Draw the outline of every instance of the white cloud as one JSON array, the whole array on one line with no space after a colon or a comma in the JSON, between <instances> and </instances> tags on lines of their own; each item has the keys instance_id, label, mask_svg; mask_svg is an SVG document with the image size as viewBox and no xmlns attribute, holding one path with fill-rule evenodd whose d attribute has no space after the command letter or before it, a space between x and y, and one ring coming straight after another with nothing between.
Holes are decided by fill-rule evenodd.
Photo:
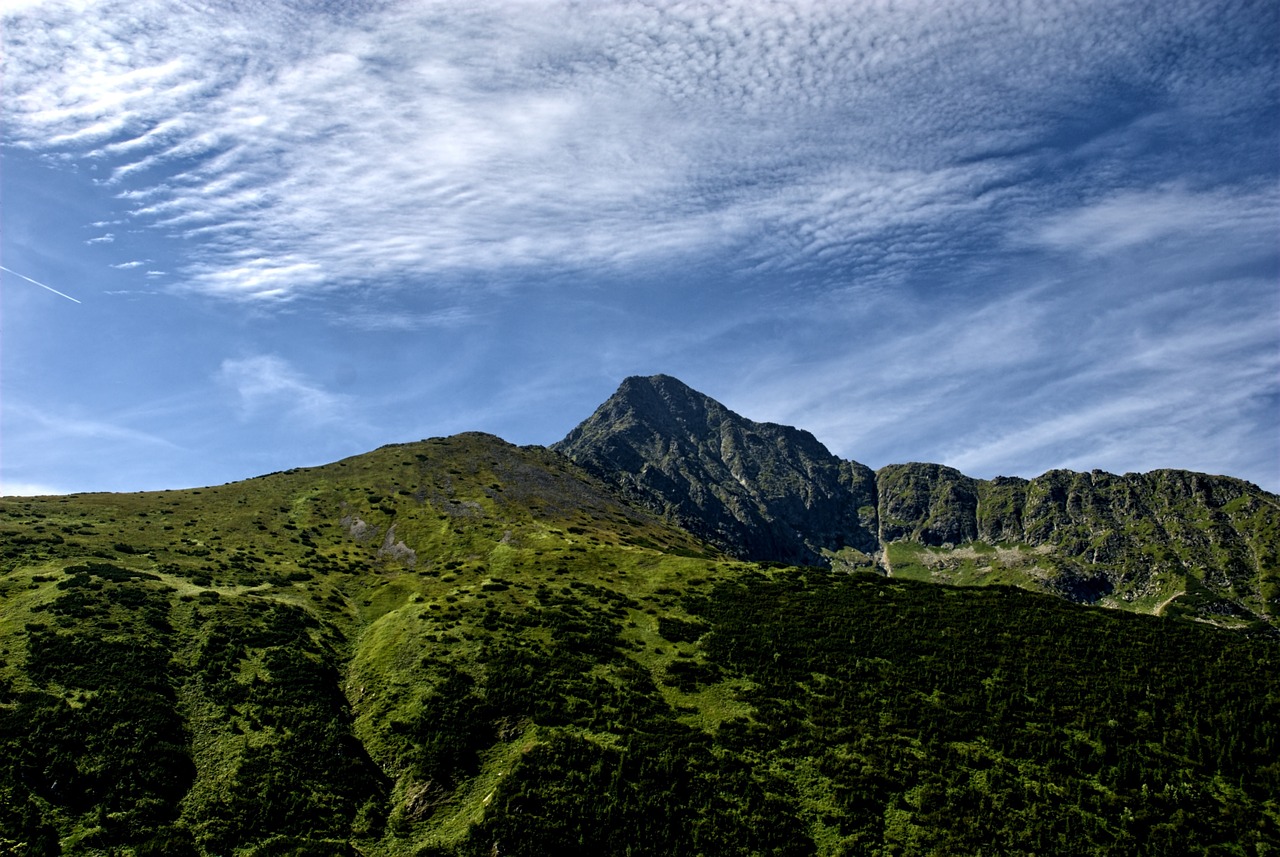
<instances>
[{"instance_id":1,"label":"white cloud","mask_svg":"<svg viewBox=\"0 0 1280 857\"><path fill-rule=\"evenodd\" d=\"M412 331L432 329L449 329L462 327L474 323L478 316L472 311L463 307L452 307L429 312L416 312L393 310L380 311L363 308L343 313L334 317L335 324L347 326L366 331Z\"/></svg>"},{"instance_id":2,"label":"white cloud","mask_svg":"<svg viewBox=\"0 0 1280 857\"><path fill-rule=\"evenodd\" d=\"M872 261L893 270L972 231L980 215L1001 221L1045 204L1017 191L1032 156L986 156L1037 144L1055 99L1071 109L1099 75L1128 74L1136 85L1165 86L1152 68L1181 29L1212 26L1248 37L1248 16L1210 22L1191 1L1152 21L1135 8L1043 7L1011 19L1001 4L656 3L652 4L407 3L333 16L268 4L210 8L105 0L87 10L50 2L9 20L6 106L13 139L23 145L80 153L111 164L122 199L136 201L135 218L194 239L189 285L226 298L283 298L336 285L398 282L436 272L510 269L523 266L628 267L700 251L746 246L777 269ZM1050 222L1040 237L1050 242L1141 240L1153 227L1133 226L1126 213L1148 213L1145 197L1120 197L1086 217ZM1215 89L1185 96L1210 103Z\"/></svg>"},{"instance_id":3,"label":"white cloud","mask_svg":"<svg viewBox=\"0 0 1280 857\"><path fill-rule=\"evenodd\" d=\"M1273 247L1275 225L1280 216L1280 189L1268 182L1265 186L1214 190L1196 192L1178 185L1149 189L1120 191L1078 208L1052 215L1033 233L1032 240L1056 249L1077 252L1087 256L1101 256L1134 247L1175 243L1213 244L1225 236L1235 239L1246 236L1264 240Z\"/></svg>"},{"instance_id":4,"label":"white cloud","mask_svg":"<svg viewBox=\"0 0 1280 857\"><path fill-rule=\"evenodd\" d=\"M43 0L0 0L0 15L7 15L29 10L39 5Z\"/></svg>"},{"instance_id":5,"label":"white cloud","mask_svg":"<svg viewBox=\"0 0 1280 857\"><path fill-rule=\"evenodd\" d=\"M1138 2L1021 5L1016 16L994 0L963 4L741 0L598 3L434 0L391 4L214 4L111 0L80 6L54 0L6 16L4 143L37 151L116 196L119 210L94 225L121 258L149 259L145 274L178 289L251 305L249 316L308 312L351 333L353 363L370 355L367 332L430 332L402 339L425 351L464 325L516 331L510 307L557 306L534 316L566 329L531 332L520 345L472 337L484 359L511 360L508 348L573 349L555 368L609 372L715 366L739 411L808 427L842 453L875 462L932 456L977 469L1174 461L1275 472L1263 398L1275 394L1274 284L1258 285L1275 266L1275 23L1261 5L1172 0L1155 14ZM219 376L249 418L271 413L349 420L354 406L314 377L342 377L332 365L309 376L272 354L225 361ZM147 228L178 238L173 255L137 235ZM288 342L246 348L295 352Z\"/></svg>"},{"instance_id":6,"label":"white cloud","mask_svg":"<svg viewBox=\"0 0 1280 857\"><path fill-rule=\"evenodd\" d=\"M1054 468L1125 471L1169 467L1248 476L1272 491L1280 487L1273 403L1280 398L1280 299L1269 279L1224 279L1178 286L1176 257L1164 265L1144 264L1144 278L1131 278L1126 270L1102 277L1092 268L1058 273L1037 286L1003 296L972 301L881 297L866 306L844 307L832 300L778 314L777 324L807 331L809 346L794 340L788 349L766 348L772 358L753 361L720 395L727 404L748 416L807 428L838 454L876 466L910 460L940 461L976 476L1035 475Z\"/></svg>"},{"instance_id":7,"label":"white cloud","mask_svg":"<svg viewBox=\"0 0 1280 857\"><path fill-rule=\"evenodd\" d=\"M243 414L248 418L256 417L266 411L304 417L313 422L330 422L343 418L347 407L347 398L327 391L307 379L287 361L275 355L258 355L249 357L223 360L217 379L234 391Z\"/></svg>"},{"instance_id":8,"label":"white cloud","mask_svg":"<svg viewBox=\"0 0 1280 857\"><path fill-rule=\"evenodd\" d=\"M60 441L71 439L80 440L87 439L120 442L157 447L174 447L173 443L161 436L129 427L110 420L87 418L77 415L62 413L54 413L17 402L6 402L5 414L6 422L20 421L29 430L37 430L47 444L56 447Z\"/></svg>"},{"instance_id":9,"label":"white cloud","mask_svg":"<svg viewBox=\"0 0 1280 857\"><path fill-rule=\"evenodd\" d=\"M36 483L0 481L0 496L48 496L65 494L70 492L48 485Z\"/></svg>"}]
</instances>

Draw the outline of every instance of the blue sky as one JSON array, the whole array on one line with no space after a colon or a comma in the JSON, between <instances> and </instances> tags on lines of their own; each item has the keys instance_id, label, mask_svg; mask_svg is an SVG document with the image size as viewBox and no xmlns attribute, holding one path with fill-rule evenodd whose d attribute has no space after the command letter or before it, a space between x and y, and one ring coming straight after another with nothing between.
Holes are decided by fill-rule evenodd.
<instances>
[{"instance_id":1,"label":"blue sky","mask_svg":"<svg viewBox=\"0 0 1280 857\"><path fill-rule=\"evenodd\" d=\"M876 467L908 460L945 462L975 476L1034 475L1056 467L1124 472L1173 467L1236 475L1280 492L1280 5L1261 2L604 2L6 1L0 131L0 489L7 493L137 490L214 484L357 454L382 444L481 429L521 444L557 441L631 374L671 373L748 417L805 427L836 453Z\"/></svg>"}]
</instances>

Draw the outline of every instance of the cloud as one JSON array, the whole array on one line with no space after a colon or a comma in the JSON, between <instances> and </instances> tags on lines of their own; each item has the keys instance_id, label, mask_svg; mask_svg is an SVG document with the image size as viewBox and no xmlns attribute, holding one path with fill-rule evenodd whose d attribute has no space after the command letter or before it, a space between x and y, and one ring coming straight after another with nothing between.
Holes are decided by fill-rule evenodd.
<instances>
[{"instance_id":1,"label":"cloud","mask_svg":"<svg viewBox=\"0 0 1280 857\"><path fill-rule=\"evenodd\" d=\"M144 266L147 263L135 260L111 265L112 268L125 270Z\"/></svg>"},{"instance_id":2,"label":"cloud","mask_svg":"<svg viewBox=\"0 0 1280 857\"><path fill-rule=\"evenodd\" d=\"M135 221L193 240L187 286L232 300L277 300L349 286L417 284L430 274L531 268L627 270L704 253L733 253L743 266L799 272L833 265L872 266L885 283L927 256L938 267L1071 199L1066 159L1103 139L1114 150L1153 145L1166 115L1213 115L1215 139L1227 141L1251 108L1229 93L1275 67L1257 13L1215 14L1198 1L1175 3L1157 18L1136 7L1042 6L1010 17L1001 4L842 4L759 2L616 4L432 3L358 7L344 14L287 5L193 6L104 0L86 9L53 2L7 17L6 111L14 143L94 159L108 168ZM1104 247L1155 235L1126 216L1173 210L1130 186L1085 215L1046 223L1037 240L1060 246L1102 235ZM1122 108L1104 108L1090 96L1116 79L1130 87ZM1203 36L1198 54L1175 50L1190 34Z\"/></svg>"},{"instance_id":3,"label":"cloud","mask_svg":"<svg viewBox=\"0 0 1280 857\"><path fill-rule=\"evenodd\" d=\"M109 420L89 419L73 415L54 413L10 400L6 405L6 421L19 420L29 427L36 427L46 443L55 447L60 441L72 439L83 440L119 441L146 446L176 448L172 442L161 436L129 427Z\"/></svg>"},{"instance_id":4,"label":"cloud","mask_svg":"<svg viewBox=\"0 0 1280 857\"><path fill-rule=\"evenodd\" d=\"M69 492L47 485L36 483L2 481L0 485L0 496L48 496L65 494Z\"/></svg>"},{"instance_id":5,"label":"cloud","mask_svg":"<svg viewBox=\"0 0 1280 857\"><path fill-rule=\"evenodd\" d=\"M335 324L352 327L364 331L414 331L430 329L454 329L474 323L477 318L476 312L463 307L450 307L430 312L417 312L390 310L382 311L363 309L342 313L334 318Z\"/></svg>"},{"instance_id":6,"label":"cloud","mask_svg":"<svg viewBox=\"0 0 1280 857\"><path fill-rule=\"evenodd\" d=\"M1045 219L1031 236L1033 241L1055 249L1091 256L1102 256L1141 246L1195 243L1210 244L1243 236L1251 237L1259 246L1274 246L1274 226L1280 214L1280 190L1269 182L1261 186L1195 192L1182 185L1116 192L1078 208L1065 210Z\"/></svg>"},{"instance_id":7,"label":"cloud","mask_svg":"<svg viewBox=\"0 0 1280 857\"><path fill-rule=\"evenodd\" d=\"M111 233L108 233L98 237L86 240L85 243L91 245L96 244L113 243L116 239L115 235Z\"/></svg>"},{"instance_id":8,"label":"cloud","mask_svg":"<svg viewBox=\"0 0 1280 857\"><path fill-rule=\"evenodd\" d=\"M838 453L875 466L910 460L941 461L976 476L1034 476L1053 468L1126 471L1171 467L1250 476L1269 490L1280 488L1280 450L1274 430L1276 402L1280 402L1280 299L1270 278L1224 278L1182 286L1158 266L1148 266L1146 279L1104 278L1092 283L1093 268L1054 276L1032 288L977 302L883 298L871 310L868 324L850 324L832 304L797 310L782 322L803 327L821 347L776 353L724 394L727 405L751 416L808 428ZM839 341L831 331L853 331Z\"/></svg>"},{"instance_id":9,"label":"cloud","mask_svg":"<svg viewBox=\"0 0 1280 857\"><path fill-rule=\"evenodd\" d=\"M328 392L308 380L287 361L275 355L259 355L248 357L223 360L218 375L218 380L234 392L245 418L255 418L266 412L279 413L323 423L337 421L344 416L348 402L346 397Z\"/></svg>"}]
</instances>

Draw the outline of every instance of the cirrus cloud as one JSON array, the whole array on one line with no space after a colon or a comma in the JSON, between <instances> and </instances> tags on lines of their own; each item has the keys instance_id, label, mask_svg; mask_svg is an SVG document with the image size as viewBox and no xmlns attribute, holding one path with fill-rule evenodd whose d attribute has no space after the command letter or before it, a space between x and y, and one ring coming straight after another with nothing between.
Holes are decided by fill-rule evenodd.
<instances>
[{"instance_id":1,"label":"cirrus cloud","mask_svg":"<svg viewBox=\"0 0 1280 857\"><path fill-rule=\"evenodd\" d=\"M330 422L342 418L348 402L345 397L329 392L306 378L286 360L276 355L267 354L223 360L217 378L235 393L242 412L246 418L253 418L265 412L301 416L313 422Z\"/></svg>"}]
</instances>

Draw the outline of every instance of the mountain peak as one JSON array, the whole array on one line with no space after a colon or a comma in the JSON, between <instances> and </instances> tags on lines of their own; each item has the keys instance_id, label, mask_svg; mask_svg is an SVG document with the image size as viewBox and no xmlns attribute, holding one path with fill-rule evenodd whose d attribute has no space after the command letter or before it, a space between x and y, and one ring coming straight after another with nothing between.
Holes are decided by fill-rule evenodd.
<instances>
[{"instance_id":1,"label":"mountain peak","mask_svg":"<svg viewBox=\"0 0 1280 857\"><path fill-rule=\"evenodd\" d=\"M590 472L619 486L624 492L737 557L803 564L823 563L824 552L850 547L871 552L877 544L875 533L858 519L858 509L874 504L874 476L867 467L835 458L812 434L792 427L749 420L669 375L629 376L606 402L554 447Z\"/></svg>"},{"instance_id":2,"label":"mountain peak","mask_svg":"<svg viewBox=\"0 0 1280 857\"><path fill-rule=\"evenodd\" d=\"M738 431L786 438L786 442L803 448L808 455L816 457L832 456L828 449L809 432L795 427L751 420L733 411L715 399L694 389L675 377L663 373L649 376L629 376L623 380L613 395L589 418L573 430L557 447L568 445L581 433L608 427L615 429L621 424L641 423L655 429L676 430L680 435L694 431L700 440L708 432L714 437L728 431Z\"/></svg>"},{"instance_id":3,"label":"mountain peak","mask_svg":"<svg viewBox=\"0 0 1280 857\"><path fill-rule=\"evenodd\" d=\"M703 419L709 412L726 411L718 402L698 392L672 376L658 374L651 376L632 376L624 379L614 394L580 428L589 424L598 416L613 421L624 415L630 415L636 420L667 426L691 419Z\"/></svg>"},{"instance_id":4,"label":"mountain peak","mask_svg":"<svg viewBox=\"0 0 1280 857\"><path fill-rule=\"evenodd\" d=\"M658 374L650 376L631 376L623 380L616 391L605 404L632 408L653 418L699 415L714 411L731 413L717 401L695 390L673 376Z\"/></svg>"}]
</instances>

